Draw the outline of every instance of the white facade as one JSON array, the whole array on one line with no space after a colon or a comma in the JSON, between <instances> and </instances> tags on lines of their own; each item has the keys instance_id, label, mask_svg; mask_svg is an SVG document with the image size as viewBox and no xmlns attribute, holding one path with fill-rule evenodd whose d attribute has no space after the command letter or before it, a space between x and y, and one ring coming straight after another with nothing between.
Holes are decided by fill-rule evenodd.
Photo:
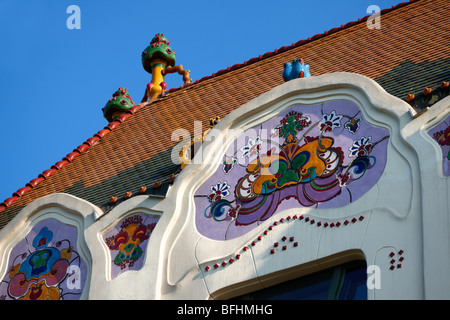
<instances>
[{"instance_id":1,"label":"white facade","mask_svg":"<svg viewBox=\"0 0 450 320\"><path fill-rule=\"evenodd\" d=\"M106 214L86 201L67 194L54 194L38 199L26 207L0 231L0 276L5 293L12 280L8 275L12 267L25 259L13 254L15 248L37 224L50 219L75 227L78 233L74 247L85 266L79 270L85 274L72 281L80 287L78 298L87 299L226 299L353 260L362 259L379 273L378 288L368 288L367 299L450 299L450 248L449 243L450 181L443 171L443 162L448 161L438 143L427 132L444 121L450 114L450 98L443 99L426 112L419 115L405 102L388 94L375 82L361 75L346 73L335 73L326 75L289 81L260 96L232 112L213 129L216 135L203 143L203 152L196 155L193 162L182 170L165 198L137 196L125 201ZM386 162L381 175L365 193L351 203L338 207L280 207L266 220L262 220L228 240L211 239L199 231L194 197L198 189L214 174L231 144L239 136L235 129L246 130L266 122L293 106L318 105L334 101L347 101L356 106L367 123L375 128L382 128L390 134L386 145ZM127 218L141 214L157 222L148 239L142 238L143 254L139 258L142 263L138 270L125 270L131 265L122 263L123 271L113 271L114 254L105 235ZM59 289L62 296L71 286ZM62 248L65 243L60 241L57 248ZM70 278L66 276L58 285ZM63 237L54 232L53 237ZM26 293L13 293L17 296ZM73 253L70 260L75 261Z\"/></svg>"}]
</instances>

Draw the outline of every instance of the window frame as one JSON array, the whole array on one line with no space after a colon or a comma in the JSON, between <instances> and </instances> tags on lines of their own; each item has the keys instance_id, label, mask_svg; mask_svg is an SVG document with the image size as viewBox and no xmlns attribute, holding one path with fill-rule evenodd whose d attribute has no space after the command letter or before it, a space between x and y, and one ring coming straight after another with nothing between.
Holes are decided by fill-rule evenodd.
<instances>
[{"instance_id":1,"label":"window frame","mask_svg":"<svg viewBox=\"0 0 450 320\"><path fill-rule=\"evenodd\" d=\"M253 279L228 286L211 293L210 298L220 300L236 299L241 296L262 290L294 280L300 279L332 268L336 275L333 275L333 282L329 285L334 287L333 292L328 298L335 299L336 295L338 296L342 287L343 281L342 273L355 265L363 263L367 266L367 264L364 253L359 249L351 249L300 265L284 269Z\"/></svg>"}]
</instances>

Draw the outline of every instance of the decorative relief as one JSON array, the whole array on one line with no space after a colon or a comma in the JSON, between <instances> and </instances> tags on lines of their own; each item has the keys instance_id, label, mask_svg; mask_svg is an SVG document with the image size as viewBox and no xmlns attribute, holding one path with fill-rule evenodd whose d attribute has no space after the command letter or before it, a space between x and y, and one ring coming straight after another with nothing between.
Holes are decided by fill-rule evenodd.
<instances>
[{"instance_id":1,"label":"decorative relief","mask_svg":"<svg viewBox=\"0 0 450 320\"><path fill-rule=\"evenodd\" d=\"M389 256L390 262L389 260L390 265L389 269L392 270L398 269L402 268L402 264L405 259L404 250L400 249L398 252L397 250L389 252Z\"/></svg>"},{"instance_id":2,"label":"decorative relief","mask_svg":"<svg viewBox=\"0 0 450 320\"><path fill-rule=\"evenodd\" d=\"M105 234L103 238L106 244L110 250L112 259L111 264L111 278L113 279L123 272L131 270L138 270L142 268L144 261L146 245L160 217L144 215L141 215L134 215L126 218L114 228Z\"/></svg>"},{"instance_id":3,"label":"decorative relief","mask_svg":"<svg viewBox=\"0 0 450 320\"><path fill-rule=\"evenodd\" d=\"M428 133L439 145L442 151L443 159L442 169L445 176L450 176L450 115L445 120L440 123L430 130L429 129Z\"/></svg>"},{"instance_id":4,"label":"decorative relief","mask_svg":"<svg viewBox=\"0 0 450 320\"><path fill-rule=\"evenodd\" d=\"M327 229L342 228L361 222L366 218L362 215L343 220L322 220L302 215L288 215L277 220L249 243L245 245L238 251L227 257L220 263L217 262L213 264L210 262L205 265L203 269L207 272L214 269L222 269L236 262L241 259L242 255L247 253L249 249L263 243L266 237L276 228L283 225L288 225L291 223L303 223L311 227ZM281 253L289 250L298 248L302 244L292 235L283 235L279 240L274 242L269 248L267 255L273 256L277 253ZM405 257L400 257L398 261L402 262ZM400 250L399 255L403 254L403 250ZM391 264L394 264L395 260L391 260ZM397 264L399 269L401 265ZM389 255L392 259L392 254ZM265 245L267 248L267 242Z\"/></svg>"},{"instance_id":5,"label":"decorative relief","mask_svg":"<svg viewBox=\"0 0 450 320\"><path fill-rule=\"evenodd\" d=\"M0 299L27 300L65 300L80 299L86 280L87 272L87 266L78 253L76 248L78 232L76 228L62 223L54 219L47 219L35 225L25 238L14 247L11 252L7 272L0 285Z\"/></svg>"},{"instance_id":6,"label":"decorative relief","mask_svg":"<svg viewBox=\"0 0 450 320\"><path fill-rule=\"evenodd\" d=\"M296 105L270 120L247 131L236 139L226 152L221 163L213 175L200 186L195 195L197 230L206 237L216 240L227 240L243 235L278 212L293 208L301 207L318 209L342 207L358 199L374 186L384 171L389 133L386 129L373 127L365 121L357 106L347 101L334 101L312 106Z\"/></svg>"}]
</instances>

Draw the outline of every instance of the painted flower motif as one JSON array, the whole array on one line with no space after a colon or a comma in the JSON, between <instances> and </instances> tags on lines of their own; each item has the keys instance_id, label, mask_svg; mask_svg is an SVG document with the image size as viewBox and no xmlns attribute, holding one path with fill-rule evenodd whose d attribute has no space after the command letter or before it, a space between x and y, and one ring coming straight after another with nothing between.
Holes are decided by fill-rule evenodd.
<instances>
[{"instance_id":1,"label":"painted flower motif","mask_svg":"<svg viewBox=\"0 0 450 320\"><path fill-rule=\"evenodd\" d=\"M279 137L280 136L287 138L289 135L296 136L298 132L302 130L311 124L311 120L309 116L303 116L303 114L295 111L290 111L285 117L280 120L280 125L274 128L274 130L278 130Z\"/></svg>"},{"instance_id":2,"label":"painted flower motif","mask_svg":"<svg viewBox=\"0 0 450 320\"><path fill-rule=\"evenodd\" d=\"M341 126L340 122L343 116L344 115L336 115L336 114L334 110L329 114L324 114L320 122L320 130L326 132L330 132L334 130L336 128Z\"/></svg>"},{"instance_id":3,"label":"painted flower motif","mask_svg":"<svg viewBox=\"0 0 450 320\"><path fill-rule=\"evenodd\" d=\"M440 146L450 145L450 126L445 129L446 130L441 130L435 133L434 132L433 138L437 141Z\"/></svg>"},{"instance_id":4,"label":"painted flower motif","mask_svg":"<svg viewBox=\"0 0 450 320\"><path fill-rule=\"evenodd\" d=\"M223 161L222 166L223 164L223 168L222 168L224 173L227 174L231 171L234 166L234 165L237 161L237 158L233 157L226 157L225 161Z\"/></svg>"},{"instance_id":5,"label":"painted flower motif","mask_svg":"<svg viewBox=\"0 0 450 320\"><path fill-rule=\"evenodd\" d=\"M9 298L19 300L59 300L67 294L72 294L79 295L74 291L65 292L66 290L81 289L77 285L79 273L73 269L69 272L70 262L79 259L78 254L72 245L70 238L58 240L54 235L55 229L58 236L65 235L70 235L71 231L67 229L58 234L59 230L58 225L50 227L50 224L38 230L34 228L24 240L27 252L22 253L18 255L12 260L12 264L8 269L8 282L5 277L1 283L6 283L8 295L3 295L0 299L5 299ZM68 285L66 289L62 287L63 281L74 286ZM31 243L28 236L35 235ZM56 249L64 245L64 250ZM16 261L20 256L24 261ZM34 251L30 248L34 246Z\"/></svg>"},{"instance_id":6,"label":"painted flower motif","mask_svg":"<svg viewBox=\"0 0 450 320\"><path fill-rule=\"evenodd\" d=\"M229 217L233 220L237 218L239 211L241 207L241 206L239 203L235 208L233 207L229 209L227 214L228 214Z\"/></svg>"},{"instance_id":7,"label":"painted flower motif","mask_svg":"<svg viewBox=\"0 0 450 320\"><path fill-rule=\"evenodd\" d=\"M260 149L262 144L262 142L259 136L254 140L251 138L250 137L247 143L244 147L240 149L242 153L242 158L246 157L250 157L256 154L259 154Z\"/></svg>"},{"instance_id":8,"label":"painted flower motif","mask_svg":"<svg viewBox=\"0 0 450 320\"><path fill-rule=\"evenodd\" d=\"M209 200L213 203L218 201L226 197L230 194L230 190L229 192L230 187L227 183L228 182L219 182L215 185L210 187L212 192L208 195Z\"/></svg>"},{"instance_id":9,"label":"painted flower motif","mask_svg":"<svg viewBox=\"0 0 450 320\"><path fill-rule=\"evenodd\" d=\"M305 117L296 118L300 125L301 125L302 129L310 125L311 123L311 118L308 116L303 116Z\"/></svg>"},{"instance_id":10,"label":"painted flower motif","mask_svg":"<svg viewBox=\"0 0 450 320\"><path fill-rule=\"evenodd\" d=\"M336 176L338 180L340 188L341 187L345 187L346 185L346 184L350 178L350 171L349 173L348 171L344 173L342 172L337 175Z\"/></svg>"},{"instance_id":11,"label":"painted flower motif","mask_svg":"<svg viewBox=\"0 0 450 320\"><path fill-rule=\"evenodd\" d=\"M345 128L347 128L350 133L355 134L358 130L360 126L360 124L361 118L353 118L346 122L345 124Z\"/></svg>"},{"instance_id":12,"label":"painted flower motif","mask_svg":"<svg viewBox=\"0 0 450 320\"><path fill-rule=\"evenodd\" d=\"M371 153L373 146L371 142L371 138L370 136L368 137L361 137L361 138L354 141L352 146L349 149L350 152L349 157L358 157L367 156Z\"/></svg>"}]
</instances>

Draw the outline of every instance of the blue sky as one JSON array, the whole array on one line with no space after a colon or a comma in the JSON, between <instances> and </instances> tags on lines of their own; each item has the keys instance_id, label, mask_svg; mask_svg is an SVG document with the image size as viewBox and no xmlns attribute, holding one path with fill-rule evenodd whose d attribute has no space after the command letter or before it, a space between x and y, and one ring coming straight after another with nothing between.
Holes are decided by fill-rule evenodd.
<instances>
[{"instance_id":1,"label":"blue sky","mask_svg":"<svg viewBox=\"0 0 450 320\"><path fill-rule=\"evenodd\" d=\"M230 0L226 1L208 0L174 1L133 0L129 1L107 0L0 0L0 29L2 34L0 56L0 86L3 90L0 126L0 203L14 193L107 125L101 110L114 91L121 86L126 87L136 103L140 102L146 85L152 77L142 69L140 58L142 52L157 32L164 32L177 54L177 63L190 70L193 81L225 68L298 41L365 16L370 5L376 5L382 9L398 4L402 0L330 0L322 1L286 0L270 1ZM80 7L81 29L68 29L66 23L71 14L66 12L70 4ZM182 82L179 75L169 75L165 78L169 88L181 86Z\"/></svg>"}]
</instances>

